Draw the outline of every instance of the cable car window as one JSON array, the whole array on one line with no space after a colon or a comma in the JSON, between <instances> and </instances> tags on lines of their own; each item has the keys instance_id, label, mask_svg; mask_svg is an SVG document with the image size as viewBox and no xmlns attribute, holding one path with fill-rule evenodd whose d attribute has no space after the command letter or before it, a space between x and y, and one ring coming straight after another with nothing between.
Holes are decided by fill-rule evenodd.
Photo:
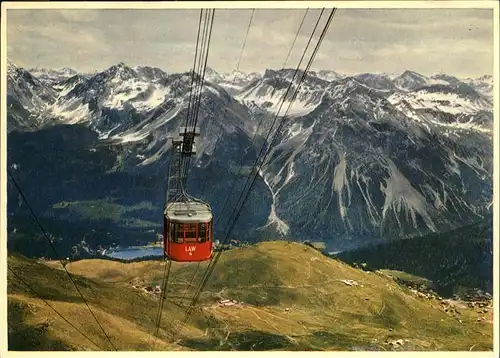
<instances>
[{"instance_id":1,"label":"cable car window","mask_svg":"<svg viewBox=\"0 0 500 358\"><path fill-rule=\"evenodd\" d=\"M172 227L173 227L171 231L173 236L172 237L172 241L173 241L180 244L184 242L182 226L182 224L171 223Z\"/></svg>"},{"instance_id":2,"label":"cable car window","mask_svg":"<svg viewBox=\"0 0 500 358\"><path fill-rule=\"evenodd\" d=\"M195 224L185 224L184 227L185 233L185 237L187 242L196 242L197 232L196 233L197 225Z\"/></svg>"},{"instance_id":3,"label":"cable car window","mask_svg":"<svg viewBox=\"0 0 500 358\"><path fill-rule=\"evenodd\" d=\"M207 231L207 227L206 223L200 223L198 232L199 232L198 238L198 242L202 243L206 241Z\"/></svg>"},{"instance_id":4,"label":"cable car window","mask_svg":"<svg viewBox=\"0 0 500 358\"><path fill-rule=\"evenodd\" d=\"M164 233L164 241L170 240L171 238L171 223L167 222L165 226Z\"/></svg>"},{"instance_id":5,"label":"cable car window","mask_svg":"<svg viewBox=\"0 0 500 358\"><path fill-rule=\"evenodd\" d=\"M207 231L207 224L205 223L200 223L199 226L199 237L202 238L206 238L207 234L206 229Z\"/></svg>"},{"instance_id":6,"label":"cable car window","mask_svg":"<svg viewBox=\"0 0 500 358\"><path fill-rule=\"evenodd\" d=\"M170 241L174 241L175 233L175 224L173 223L169 223L168 228L168 238Z\"/></svg>"}]
</instances>

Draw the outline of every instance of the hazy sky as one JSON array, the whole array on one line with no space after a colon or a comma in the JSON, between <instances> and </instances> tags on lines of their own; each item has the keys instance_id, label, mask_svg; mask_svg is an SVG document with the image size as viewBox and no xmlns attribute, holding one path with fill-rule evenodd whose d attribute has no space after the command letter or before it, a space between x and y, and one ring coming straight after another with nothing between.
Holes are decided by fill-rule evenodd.
<instances>
[{"instance_id":1,"label":"hazy sky","mask_svg":"<svg viewBox=\"0 0 500 358\"><path fill-rule=\"evenodd\" d=\"M7 14L7 36L8 58L19 66L54 68L69 67L81 71L102 70L121 61L131 66L150 65L159 67L168 72L184 71L192 67L199 14L199 10L181 10L165 9L143 10L31 10L8 9ZM493 73L493 24L492 9L338 9L312 69L327 69L349 74L365 72L400 72L409 69L428 75L443 72L461 77L478 76ZM262 72L265 68L281 68L306 9L280 10L256 9L240 67L241 70ZM252 10L216 9L208 65L221 73L236 67ZM295 69L320 10L313 8L308 14L287 66ZM326 10L322 25L330 12Z\"/></svg>"}]
</instances>

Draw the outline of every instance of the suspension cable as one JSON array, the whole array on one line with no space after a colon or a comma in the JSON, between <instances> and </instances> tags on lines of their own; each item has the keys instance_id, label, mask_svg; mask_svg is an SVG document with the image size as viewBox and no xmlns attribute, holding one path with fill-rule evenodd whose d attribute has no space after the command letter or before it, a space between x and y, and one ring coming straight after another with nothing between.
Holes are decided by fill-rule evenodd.
<instances>
[{"instance_id":1,"label":"suspension cable","mask_svg":"<svg viewBox=\"0 0 500 358\"><path fill-rule=\"evenodd\" d=\"M104 351L105 350L91 339L79 329L58 311L45 299L34 289L19 275L11 268L8 265L7 268L11 273L13 275L31 291L51 309L68 324L96 347Z\"/></svg>"},{"instance_id":2,"label":"suspension cable","mask_svg":"<svg viewBox=\"0 0 500 358\"><path fill-rule=\"evenodd\" d=\"M296 88L295 94L292 98L292 100L284 116L278 129L275 133L270 145L272 145L277 137L278 137L279 131L286 119L286 115L291 107L299 88L307 73L314 59L326 33L330 25L332 19L336 11L335 7L331 13L313 52L305 70ZM212 273L223 251L219 251L213 261L211 261L200 284L196 293L195 294L183 320L182 326L186 323L192 312L192 310L198 298ZM224 243L229 239L231 231L234 227L234 225L238 219L244 204L250 192L252 187L255 182L257 170L254 170L250 175L255 174L253 179L247 192L237 211L232 224L230 225L225 238ZM282 103L271 128L269 132L268 137L272 131L272 127L274 127L274 123L278 117L280 111L286 97L293 83L293 78L284 97ZM303 58L318 24L324 10L324 8L321 13L305 50L302 57ZM263 156L264 160L261 165L263 164L268 153L269 155L270 147ZM294 78L300 67L301 60L295 72Z\"/></svg>"},{"instance_id":3,"label":"suspension cable","mask_svg":"<svg viewBox=\"0 0 500 358\"><path fill-rule=\"evenodd\" d=\"M237 65L237 70L239 69L241 60L243 55L244 50L247 40L249 32L252 22L255 10L256 9L252 9L252 11L247 29L242 48L240 54L239 59Z\"/></svg>"},{"instance_id":4,"label":"suspension cable","mask_svg":"<svg viewBox=\"0 0 500 358\"><path fill-rule=\"evenodd\" d=\"M252 11L250 19L242 46L239 59L237 63L236 71L239 71L240 66L242 58L247 41L247 39L252 22L253 17L254 15L255 9L252 9ZM190 279L189 284L185 289L179 304L183 301L200 267L200 263L199 262L193 274ZM220 140L222 136L223 129L221 125L221 130L219 134L215 144L213 153L215 154L216 149ZM208 181L205 180L200 194L204 192ZM233 78L233 85L235 81L235 78ZM225 204L222 208L224 209ZM235 179L234 183L237 181ZM262 123L262 120L259 122ZM255 139L255 133L254 136ZM215 221L214 224L215 227ZM253 139L252 142L253 144ZM241 165L240 168L241 170ZM234 184L233 187L234 189Z\"/></svg>"},{"instance_id":5,"label":"suspension cable","mask_svg":"<svg viewBox=\"0 0 500 358\"><path fill-rule=\"evenodd\" d=\"M48 235L28 201L23 192L20 186L15 179L9 169L7 169L8 174L29 210L40 230L54 252L57 258L63 267L66 273L70 279L78 293L87 307L89 311L112 347L116 352L116 348L110 339L110 338L102 326L92 310L81 292L72 276L66 268L55 247Z\"/></svg>"},{"instance_id":6,"label":"suspension cable","mask_svg":"<svg viewBox=\"0 0 500 358\"><path fill-rule=\"evenodd\" d=\"M192 78L190 97L190 102L188 106L188 114L186 120L186 126L184 132L185 136L188 129L192 123L194 132L196 128L197 118L200 105L201 97L209 50L215 10L204 14L204 27L201 40L201 49L199 53L198 69L200 74L196 72L199 42L199 38L202 19L203 9L200 12L197 41L194 60ZM168 260L166 264L163 276L161 295L158 308L157 315L155 333L155 347L157 342L164 302L166 298L168 281L170 276L170 270L172 261ZM180 161L179 166L180 175L179 179L182 195L189 200L196 200L186 192L184 182L187 179L190 157L184 158L182 150L179 157ZM193 90L193 84L195 76L198 80ZM191 107L192 120L190 120L189 115L190 112L189 107ZM166 199L169 194L167 191ZM173 148L174 152L177 149ZM203 62L203 55L205 58ZM211 20L206 20L211 18Z\"/></svg>"}]
</instances>

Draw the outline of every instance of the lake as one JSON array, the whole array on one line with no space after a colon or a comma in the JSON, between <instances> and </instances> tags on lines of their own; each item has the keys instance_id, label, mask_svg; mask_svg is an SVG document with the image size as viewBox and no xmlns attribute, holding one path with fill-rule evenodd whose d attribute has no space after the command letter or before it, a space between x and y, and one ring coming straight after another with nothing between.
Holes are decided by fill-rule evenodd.
<instances>
[{"instance_id":1,"label":"lake","mask_svg":"<svg viewBox=\"0 0 500 358\"><path fill-rule=\"evenodd\" d=\"M129 260L141 257L150 256L154 256L163 257L163 247L131 247L128 248L106 251L105 255L110 257L120 259Z\"/></svg>"}]
</instances>

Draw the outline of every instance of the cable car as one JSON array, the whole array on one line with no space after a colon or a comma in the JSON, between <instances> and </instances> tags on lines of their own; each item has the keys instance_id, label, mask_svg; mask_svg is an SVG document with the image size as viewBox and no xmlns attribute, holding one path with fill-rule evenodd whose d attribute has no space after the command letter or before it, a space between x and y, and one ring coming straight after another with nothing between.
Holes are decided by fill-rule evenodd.
<instances>
[{"instance_id":1,"label":"cable car","mask_svg":"<svg viewBox=\"0 0 500 358\"><path fill-rule=\"evenodd\" d=\"M173 261L180 262L195 262L206 261L211 258L213 249L213 219L211 207L206 203L199 201L177 201L167 205L164 211L164 255Z\"/></svg>"}]
</instances>

